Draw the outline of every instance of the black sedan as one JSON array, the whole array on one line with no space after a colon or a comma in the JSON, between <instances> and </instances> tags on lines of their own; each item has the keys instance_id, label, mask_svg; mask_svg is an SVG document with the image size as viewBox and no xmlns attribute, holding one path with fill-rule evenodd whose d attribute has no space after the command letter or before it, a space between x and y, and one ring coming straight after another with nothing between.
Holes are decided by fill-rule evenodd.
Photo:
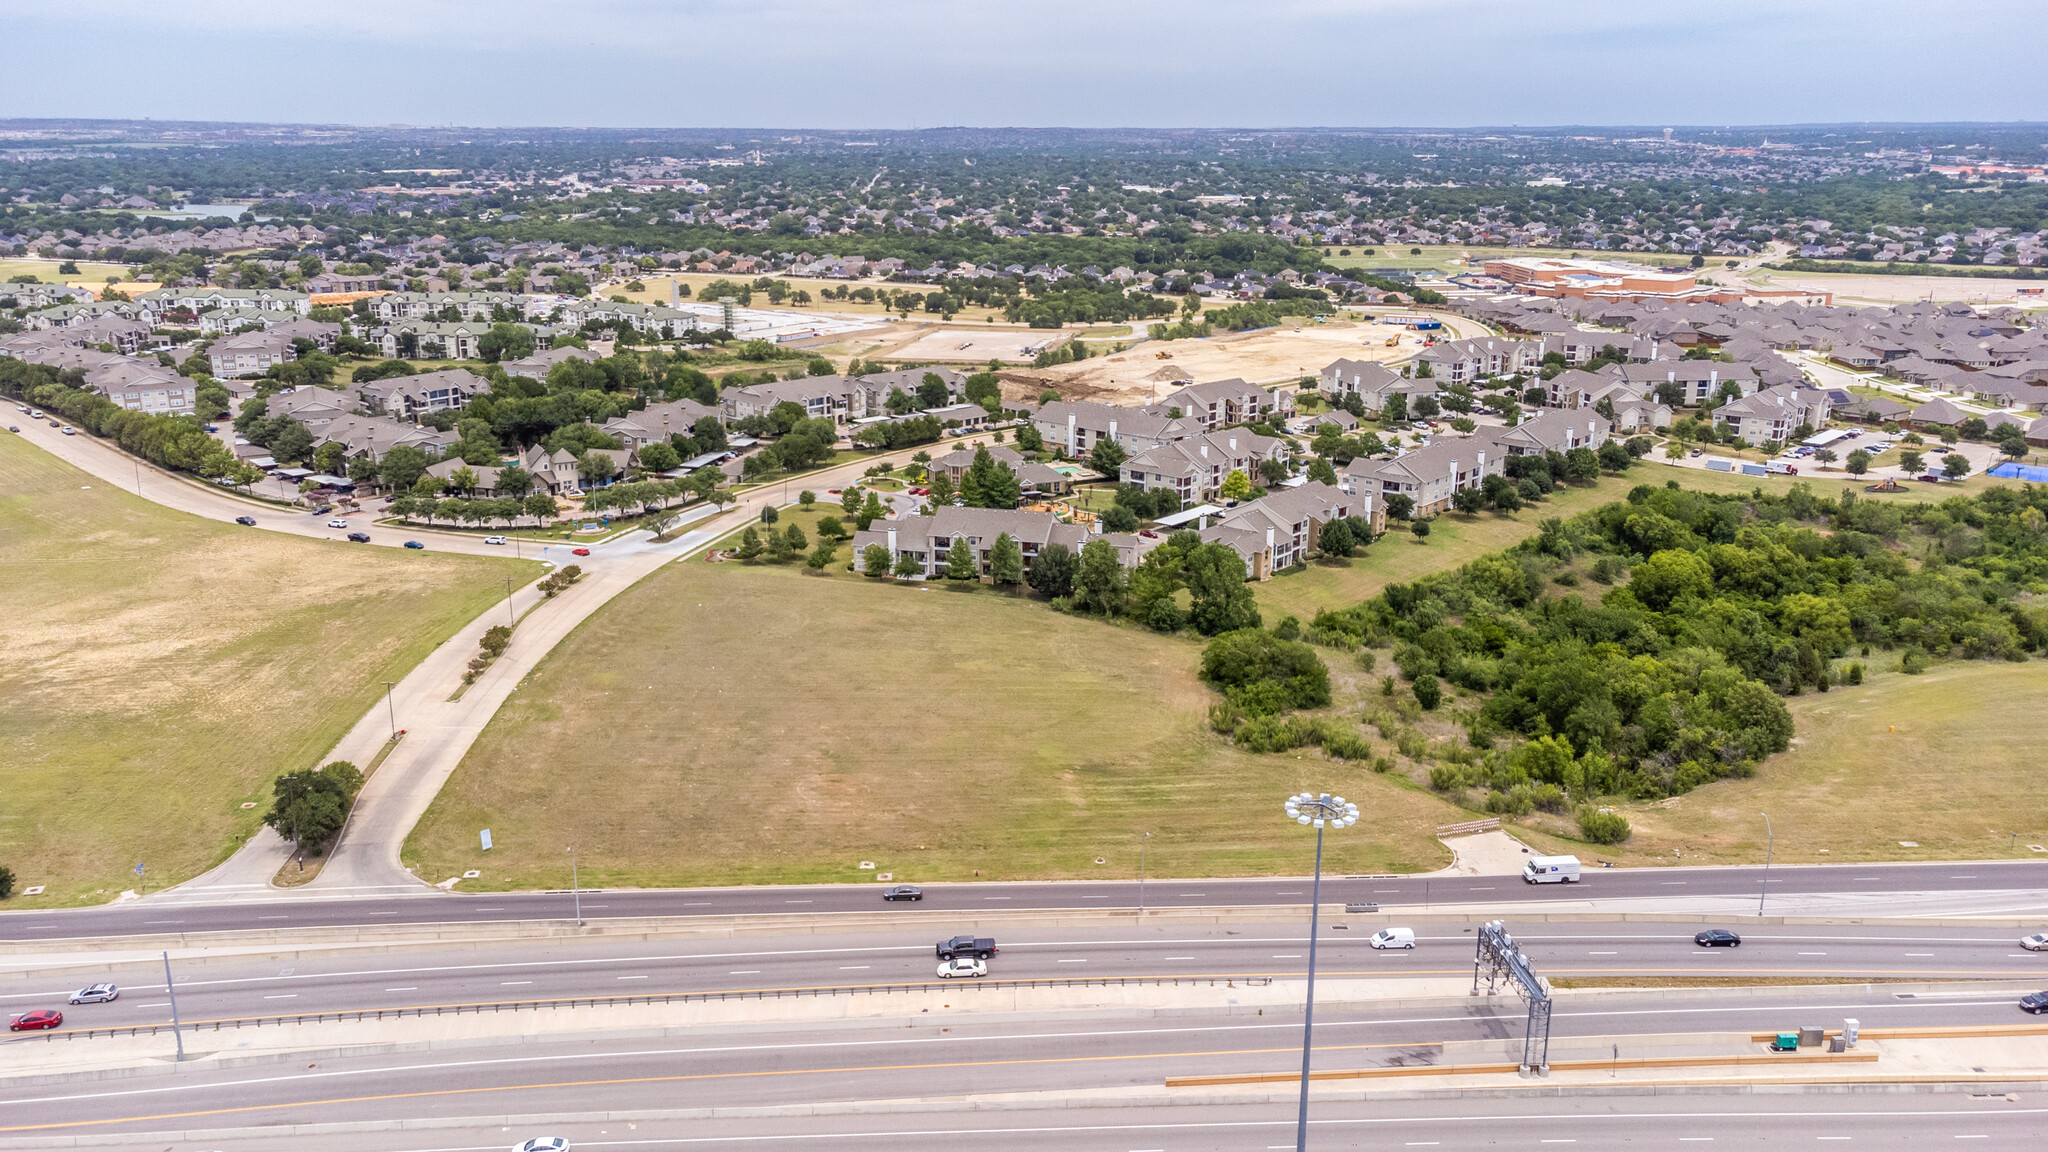
<instances>
[{"instance_id":1,"label":"black sedan","mask_svg":"<svg viewBox=\"0 0 2048 1152\"><path fill-rule=\"evenodd\" d=\"M922 901L923 894L920 888L908 885L899 885L884 890L881 897L886 901Z\"/></svg>"},{"instance_id":2,"label":"black sedan","mask_svg":"<svg viewBox=\"0 0 2048 1152\"><path fill-rule=\"evenodd\" d=\"M253 516L239 516L234 520L238 525L249 526L255 526L257 522Z\"/></svg>"},{"instance_id":3,"label":"black sedan","mask_svg":"<svg viewBox=\"0 0 2048 1152\"><path fill-rule=\"evenodd\" d=\"M1713 929L1700 932L1694 938L1696 945L1703 947L1740 947L1741 937L1734 932L1723 929Z\"/></svg>"},{"instance_id":4,"label":"black sedan","mask_svg":"<svg viewBox=\"0 0 2048 1152\"><path fill-rule=\"evenodd\" d=\"M2048 990L2022 997L2018 1002L2019 1006L2025 1011L2032 1014L2038 1014L2044 1011L2048 1011Z\"/></svg>"},{"instance_id":5,"label":"black sedan","mask_svg":"<svg viewBox=\"0 0 2048 1152\"><path fill-rule=\"evenodd\" d=\"M351 532L347 535L347 539L352 542L365 543L370 541L370 537L367 533L359 532Z\"/></svg>"}]
</instances>

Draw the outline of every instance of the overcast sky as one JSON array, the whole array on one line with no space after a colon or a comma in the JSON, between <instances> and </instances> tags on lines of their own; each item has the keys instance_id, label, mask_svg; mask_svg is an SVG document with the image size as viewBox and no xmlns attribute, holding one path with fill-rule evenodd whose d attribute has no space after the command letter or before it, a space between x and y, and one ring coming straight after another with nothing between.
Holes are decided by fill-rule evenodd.
<instances>
[{"instance_id":1,"label":"overcast sky","mask_svg":"<svg viewBox=\"0 0 2048 1152\"><path fill-rule=\"evenodd\" d=\"M2035 57L2048 29L2043 0L1132 0L59 0L0 0L0 39L9 81L0 87L0 115L387 124L870 128L928 126L1424 126L1588 124L1689 125L2048 119L2048 92Z\"/></svg>"}]
</instances>

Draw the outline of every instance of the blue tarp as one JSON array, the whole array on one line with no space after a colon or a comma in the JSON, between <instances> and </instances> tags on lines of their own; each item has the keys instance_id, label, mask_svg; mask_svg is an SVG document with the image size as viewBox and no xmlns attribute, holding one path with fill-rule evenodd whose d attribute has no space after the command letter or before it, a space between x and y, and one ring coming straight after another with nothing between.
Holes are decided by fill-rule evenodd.
<instances>
[{"instance_id":1,"label":"blue tarp","mask_svg":"<svg viewBox=\"0 0 2048 1152\"><path fill-rule=\"evenodd\" d=\"M2033 482L2041 482L2048 483L2048 467L2020 464L2016 462L2005 462L1995 466L1987 473L1992 476L2006 478L2017 478Z\"/></svg>"}]
</instances>

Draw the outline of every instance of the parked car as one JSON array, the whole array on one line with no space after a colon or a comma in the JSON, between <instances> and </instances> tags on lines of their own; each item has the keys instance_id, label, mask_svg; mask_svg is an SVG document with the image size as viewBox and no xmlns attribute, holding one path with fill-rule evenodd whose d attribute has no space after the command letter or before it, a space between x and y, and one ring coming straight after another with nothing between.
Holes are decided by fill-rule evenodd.
<instances>
[{"instance_id":1,"label":"parked car","mask_svg":"<svg viewBox=\"0 0 2048 1152\"><path fill-rule=\"evenodd\" d=\"M885 889L881 897L886 901L922 901L922 892L920 888L908 885L900 885Z\"/></svg>"},{"instance_id":2,"label":"parked car","mask_svg":"<svg viewBox=\"0 0 2048 1152\"><path fill-rule=\"evenodd\" d=\"M2018 1003L2023 1010L2033 1014L2038 1014L2048 1009L2048 990L2022 997Z\"/></svg>"},{"instance_id":3,"label":"parked car","mask_svg":"<svg viewBox=\"0 0 2048 1152\"><path fill-rule=\"evenodd\" d=\"M591 555L590 549L586 547L579 547L572 550L572 554L578 556L587 556Z\"/></svg>"},{"instance_id":4,"label":"parked car","mask_svg":"<svg viewBox=\"0 0 2048 1152\"><path fill-rule=\"evenodd\" d=\"M77 434L75 428L71 426L63 426L61 429L62 434L69 436Z\"/></svg>"},{"instance_id":5,"label":"parked car","mask_svg":"<svg viewBox=\"0 0 2048 1152\"><path fill-rule=\"evenodd\" d=\"M323 504L314 508L311 513L313 515L324 515L334 510L332 504Z\"/></svg>"},{"instance_id":6,"label":"parked car","mask_svg":"<svg viewBox=\"0 0 2048 1152\"><path fill-rule=\"evenodd\" d=\"M537 1137L522 1142L512 1148L510 1152L570 1152L571 1144L563 1137Z\"/></svg>"},{"instance_id":7,"label":"parked car","mask_svg":"<svg viewBox=\"0 0 2048 1152\"><path fill-rule=\"evenodd\" d=\"M327 528L345 529L350 525L346 519L335 518L327 521Z\"/></svg>"},{"instance_id":8,"label":"parked car","mask_svg":"<svg viewBox=\"0 0 2048 1152\"><path fill-rule=\"evenodd\" d=\"M403 548L419 550L425 548L424 544L415 540L409 540L403 543Z\"/></svg>"},{"instance_id":9,"label":"parked car","mask_svg":"<svg viewBox=\"0 0 2048 1152\"><path fill-rule=\"evenodd\" d=\"M350 542L366 543L371 541L368 533L358 531L348 533L347 538Z\"/></svg>"},{"instance_id":10,"label":"parked car","mask_svg":"<svg viewBox=\"0 0 2048 1152\"><path fill-rule=\"evenodd\" d=\"M203 430L208 433L214 433L219 430L217 425L209 424L203 426Z\"/></svg>"},{"instance_id":11,"label":"parked car","mask_svg":"<svg viewBox=\"0 0 2048 1152\"><path fill-rule=\"evenodd\" d=\"M89 1003L109 1002L119 998L119 989L115 984L102 982L93 984L72 993L68 999L68 1003L74 1005Z\"/></svg>"},{"instance_id":12,"label":"parked car","mask_svg":"<svg viewBox=\"0 0 2048 1152\"><path fill-rule=\"evenodd\" d=\"M962 957L940 963L937 968L937 974L940 979L983 977L987 975L989 970L986 961L979 959Z\"/></svg>"},{"instance_id":13,"label":"parked car","mask_svg":"<svg viewBox=\"0 0 2048 1152\"><path fill-rule=\"evenodd\" d=\"M258 522L251 516L244 515L235 518L235 523L246 526L255 526Z\"/></svg>"},{"instance_id":14,"label":"parked car","mask_svg":"<svg viewBox=\"0 0 2048 1152\"><path fill-rule=\"evenodd\" d=\"M48 420L48 426L55 428L61 428L62 426L61 421L52 419L53 420Z\"/></svg>"},{"instance_id":15,"label":"parked car","mask_svg":"<svg viewBox=\"0 0 2048 1152\"><path fill-rule=\"evenodd\" d=\"M1943 477L1936 474L1926 474L1913 478L1917 481L1936 484L1942 483Z\"/></svg>"},{"instance_id":16,"label":"parked car","mask_svg":"<svg viewBox=\"0 0 2048 1152\"><path fill-rule=\"evenodd\" d=\"M2020 939L2019 944L2023 949L2030 951L2048 951L2048 934L2037 933L2026 936Z\"/></svg>"},{"instance_id":17,"label":"parked car","mask_svg":"<svg viewBox=\"0 0 2048 1152\"><path fill-rule=\"evenodd\" d=\"M25 1031L55 1029L63 1024L63 1014L56 1010L33 1010L15 1018L9 1025L10 1031Z\"/></svg>"},{"instance_id":18,"label":"parked car","mask_svg":"<svg viewBox=\"0 0 2048 1152\"><path fill-rule=\"evenodd\" d=\"M12 433L18 433L21 431L19 425L10 425L8 430Z\"/></svg>"},{"instance_id":19,"label":"parked car","mask_svg":"<svg viewBox=\"0 0 2048 1152\"><path fill-rule=\"evenodd\" d=\"M1694 938L1695 944L1701 947L1739 947L1741 939L1737 933L1724 929L1713 929L1699 932Z\"/></svg>"},{"instance_id":20,"label":"parked car","mask_svg":"<svg viewBox=\"0 0 2048 1152\"><path fill-rule=\"evenodd\" d=\"M508 543L506 537L499 535L485 537L483 542L487 545L493 545L502 546Z\"/></svg>"}]
</instances>

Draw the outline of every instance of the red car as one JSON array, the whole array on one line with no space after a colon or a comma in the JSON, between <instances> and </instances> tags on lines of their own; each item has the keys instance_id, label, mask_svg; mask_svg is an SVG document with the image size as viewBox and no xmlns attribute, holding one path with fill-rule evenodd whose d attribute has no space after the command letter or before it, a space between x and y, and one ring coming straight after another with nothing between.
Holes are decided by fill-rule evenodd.
<instances>
[{"instance_id":1,"label":"red car","mask_svg":"<svg viewBox=\"0 0 2048 1152\"><path fill-rule=\"evenodd\" d=\"M18 1017L9 1024L10 1031L20 1031L54 1029L60 1027L63 1022L63 1013L55 1010L34 1010Z\"/></svg>"},{"instance_id":2,"label":"red car","mask_svg":"<svg viewBox=\"0 0 2048 1152\"><path fill-rule=\"evenodd\" d=\"M588 556L591 554L589 549L585 547L579 547L572 550L572 554L578 556Z\"/></svg>"}]
</instances>

